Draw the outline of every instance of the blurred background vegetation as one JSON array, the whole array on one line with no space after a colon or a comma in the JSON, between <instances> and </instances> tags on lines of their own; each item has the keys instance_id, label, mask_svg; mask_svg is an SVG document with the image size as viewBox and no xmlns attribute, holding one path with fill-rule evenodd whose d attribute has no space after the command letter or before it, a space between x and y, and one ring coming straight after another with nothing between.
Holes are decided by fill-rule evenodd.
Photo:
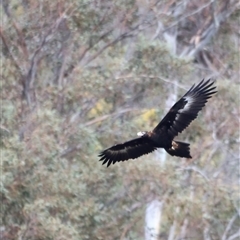
<instances>
[{"instance_id":1,"label":"blurred background vegetation","mask_svg":"<svg viewBox=\"0 0 240 240\"><path fill-rule=\"evenodd\" d=\"M154 200L161 204L158 236L149 239L214 239L231 240L240 238L239 173L239 92L240 62L239 58L240 41L240 5L238 0L149 0L114 1L60 0L2 0L0 9L1 23L0 31L1 47L1 122L0 129L1 151L1 212L0 233L1 239L26 239L30 240L55 239L146 239L145 218L147 206ZM178 139L190 142L193 159L189 160L169 156L160 150L133 161L123 162L107 168L99 162L98 154L102 149L135 137L138 131L151 130L161 119L173 103L195 83L209 77L216 78L218 93L208 103L199 116Z\"/></svg>"}]
</instances>

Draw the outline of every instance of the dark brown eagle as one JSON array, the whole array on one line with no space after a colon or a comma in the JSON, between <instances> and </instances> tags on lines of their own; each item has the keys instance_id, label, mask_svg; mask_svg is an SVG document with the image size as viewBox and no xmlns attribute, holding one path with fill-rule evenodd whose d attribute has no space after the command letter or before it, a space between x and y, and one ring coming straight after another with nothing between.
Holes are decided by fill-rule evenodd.
<instances>
[{"instance_id":1,"label":"dark brown eagle","mask_svg":"<svg viewBox=\"0 0 240 240\"><path fill-rule=\"evenodd\" d=\"M170 110L157 126L152 131L146 132L138 132L139 137L121 144L115 145L103 151L99 155L100 159L105 165L107 162L107 167L118 162L137 158L145 154L152 152L158 148L163 148L171 155L180 157L191 158L190 151L190 144L172 140L181 132L197 117L198 113L205 105L207 101L216 91L216 86L213 86L214 82L210 79L206 81L203 79L197 86L193 85L190 89L180 100L176 102Z\"/></svg>"}]
</instances>

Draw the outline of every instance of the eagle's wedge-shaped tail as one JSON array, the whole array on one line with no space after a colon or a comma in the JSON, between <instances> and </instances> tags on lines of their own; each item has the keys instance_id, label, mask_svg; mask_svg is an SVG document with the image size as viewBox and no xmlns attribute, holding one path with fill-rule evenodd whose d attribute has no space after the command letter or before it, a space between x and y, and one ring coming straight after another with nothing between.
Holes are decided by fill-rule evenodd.
<instances>
[{"instance_id":1,"label":"eagle's wedge-shaped tail","mask_svg":"<svg viewBox=\"0 0 240 240\"><path fill-rule=\"evenodd\" d=\"M179 157L192 158L190 154L190 144L182 142L176 141L172 141L172 147L168 149L165 148L165 149L170 155Z\"/></svg>"}]
</instances>

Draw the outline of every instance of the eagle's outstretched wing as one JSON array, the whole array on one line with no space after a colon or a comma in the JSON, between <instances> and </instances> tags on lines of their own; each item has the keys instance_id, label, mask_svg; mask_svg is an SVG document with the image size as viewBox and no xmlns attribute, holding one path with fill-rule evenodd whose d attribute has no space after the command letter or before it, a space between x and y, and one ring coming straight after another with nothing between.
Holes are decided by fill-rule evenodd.
<instances>
[{"instance_id":1,"label":"eagle's outstretched wing","mask_svg":"<svg viewBox=\"0 0 240 240\"><path fill-rule=\"evenodd\" d=\"M160 131L166 131L169 136L173 138L183 131L197 116L199 111L204 107L208 99L212 97L215 92L216 86L212 86L215 82L210 79L206 81L202 80L197 86L193 85L187 93L177 102L173 106L162 120L156 127L153 131L156 133Z\"/></svg>"},{"instance_id":2,"label":"eagle's outstretched wing","mask_svg":"<svg viewBox=\"0 0 240 240\"><path fill-rule=\"evenodd\" d=\"M99 157L101 157L100 161L103 161L103 164L107 163L107 167L111 164L115 164L116 162L123 161L130 159L134 159L139 157L145 154L147 154L155 150L157 148L155 147L154 147L153 143L149 138L147 135L142 136L142 137L131 140L124 143L115 145L103 151L99 154Z\"/></svg>"}]
</instances>

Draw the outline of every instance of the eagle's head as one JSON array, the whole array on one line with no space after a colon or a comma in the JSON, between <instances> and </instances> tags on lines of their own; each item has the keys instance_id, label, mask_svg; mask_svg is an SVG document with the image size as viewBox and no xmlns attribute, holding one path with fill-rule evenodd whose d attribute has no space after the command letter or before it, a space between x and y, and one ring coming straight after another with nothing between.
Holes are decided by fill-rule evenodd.
<instances>
[{"instance_id":1,"label":"eagle's head","mask_svg":"<svg viewBox=\"0 0 240 240\"><path fill-rule=\"evenodd\" d=\"M146 134L146 132L144 131L142 132L138 132L137 135L141 137L142 136Z\"/></svg>"}]
</instances>

